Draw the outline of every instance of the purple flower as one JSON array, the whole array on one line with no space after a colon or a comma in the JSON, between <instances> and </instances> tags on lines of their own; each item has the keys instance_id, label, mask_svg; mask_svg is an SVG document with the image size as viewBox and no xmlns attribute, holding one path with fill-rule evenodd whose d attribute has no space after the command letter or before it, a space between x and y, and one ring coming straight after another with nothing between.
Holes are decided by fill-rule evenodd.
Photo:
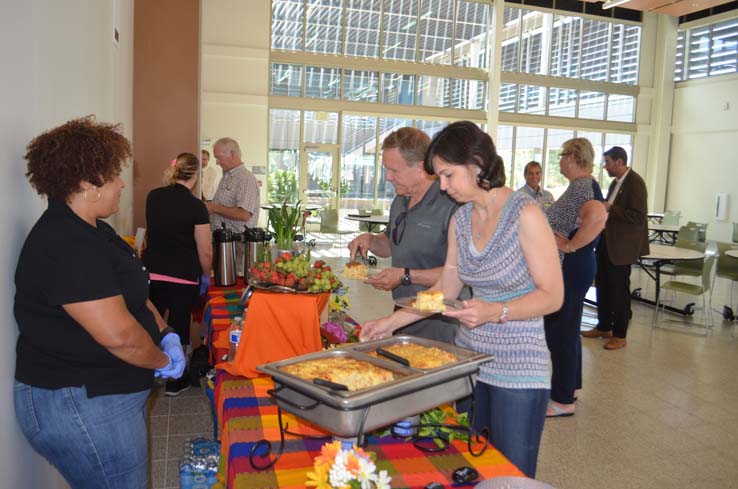
<instances>
[{"instance_id":1,"label":"purple flower","mask_svg":"<svg viewBox=\"0 0 738 489\"><path fill-rule=\"evenodd\" d=\"M332 321L328 321L323 324L323 328L341 342L345 342L349 339L343 328L337 323Z\"/></svg>"}]
</instances>

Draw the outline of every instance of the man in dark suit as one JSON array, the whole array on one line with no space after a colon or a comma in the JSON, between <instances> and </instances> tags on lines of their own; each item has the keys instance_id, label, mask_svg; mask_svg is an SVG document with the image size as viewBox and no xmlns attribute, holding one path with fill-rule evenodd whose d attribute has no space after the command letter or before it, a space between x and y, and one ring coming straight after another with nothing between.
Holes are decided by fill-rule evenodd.
<instances>
[{"instance_id":1,"label":"man in dark suit","mask_svg":"<svg viewBox=\"0 0 738 489\"><path fill-rule=\"evenodd\" d=\"M598 324L595 329L581 333L583 337L594 338L602 337L610 339L603 347L608 350L616 350L626 346L626 337L630 313L630 279L631 267L640 257L649 253L647 217L647 188L641 176L627 166L627 154L622 147L616 146L604 153L605 168L610 176L616 179L611 183L605 205L609 213L605 228L597 248L597 274L596 278L598 313Z\"/></svg>"}]
</instances>

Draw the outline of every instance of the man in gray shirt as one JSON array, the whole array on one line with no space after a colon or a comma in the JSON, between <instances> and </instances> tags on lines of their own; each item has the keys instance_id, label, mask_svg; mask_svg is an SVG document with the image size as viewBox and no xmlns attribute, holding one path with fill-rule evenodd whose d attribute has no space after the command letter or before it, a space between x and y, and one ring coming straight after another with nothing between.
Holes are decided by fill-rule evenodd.
<instances>
[{"instance_id":1,"label":"man in gray shirt","mask_svg":"<svg viewBox=\"0 0 738 489\"><path fill-rule=\"evenodd\" d=\"M397 195L391 205L388 225L384 232L377 234L363 233L349 243L352 261L358 252L365 257L368 250L379 256L392 258L392 266L366 280L377 289L392 291L393 299L415 296L418 291L425 290L437 282L446 259L448 224L459 205L445 194L441 192L438 180L424 171L423 163L430 139L425 133L417 129L406 127L389 134L382 144L382 159L387 181L393 184ZM435 315L397 330L394 334L408 334L453 343L458 325L458 321L439 315Z\"/></svg>"},{"instance_id":2,"label":"man in gray shirt","mask_svg":"<svg viewBox=\"0 0 738 489\"><path fill-rule=\"evenodd\" d=\"M223 223L227 228L240 233L244 232L244 226L253 227L257 226L260 198L257 178L245 167L241 160L241 150L239 144L231 138L221 138L214 144L213 151L217 163L223 170L223 174L211 202L205 202L210 214L211 227L214 230L220 228ZM236 245L237 270L243 275L243 259L245 251L243 242L239 241Z\"/></svg>"}]
</instances>

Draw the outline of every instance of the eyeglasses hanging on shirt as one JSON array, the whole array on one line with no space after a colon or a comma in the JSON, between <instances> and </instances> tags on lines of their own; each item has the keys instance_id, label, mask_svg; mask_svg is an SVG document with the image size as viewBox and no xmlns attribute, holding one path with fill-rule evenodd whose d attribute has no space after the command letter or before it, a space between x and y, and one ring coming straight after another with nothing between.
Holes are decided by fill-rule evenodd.
<instances>
[{"instance_id":1,"label":"eyeglasses hanging on shirt","mask_svg":"<svg viewBox=\"0 0 738 489\"><path fill-rule=\"evenodd\" d=\"M409 208L409 197L406 197L404 203L405 204L404 209L397 217L394 222L394 226L392 230L392 238L393 242L396 246L399 245L403 237L406 227L406 219Z\"/></svg>"}]
</instances>

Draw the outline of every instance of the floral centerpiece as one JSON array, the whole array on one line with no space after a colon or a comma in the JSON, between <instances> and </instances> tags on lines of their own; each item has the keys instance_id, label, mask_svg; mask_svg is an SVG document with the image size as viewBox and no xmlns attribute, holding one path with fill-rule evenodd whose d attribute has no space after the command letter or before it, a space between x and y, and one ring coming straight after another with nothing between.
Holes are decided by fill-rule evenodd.
<instances>
[{"instance_id":1,"label":"floral centerpiece","mask_svg":"<svg viewBox=\"0 0 738 489\"><path fill-rule=\"evenodd\" d=\"M347 295L348 287L343 286L336 289L331 296L327 305L329 313L327 321L321 325L324 333L324 340L327 340L327 345L359 341L358 335L360 331L360 327L349 323L346 319L346 312L351 306L350 301Z\"/></svg>"},{"instance_id":2,"label":"floral centerpiece","mask_svg":"<svg viewBox=\"0 0 738 489\"><path fill-rule=\"evenodd\" d=\"M313 471L308 473L306 486L321 489L390 489L391 478L384 469L376 473L376 465L371 455L355 445L350 449L343 449L340 440L324 444L321 450L321 455L315 457Z\"/></svg>"}]
</instances>

